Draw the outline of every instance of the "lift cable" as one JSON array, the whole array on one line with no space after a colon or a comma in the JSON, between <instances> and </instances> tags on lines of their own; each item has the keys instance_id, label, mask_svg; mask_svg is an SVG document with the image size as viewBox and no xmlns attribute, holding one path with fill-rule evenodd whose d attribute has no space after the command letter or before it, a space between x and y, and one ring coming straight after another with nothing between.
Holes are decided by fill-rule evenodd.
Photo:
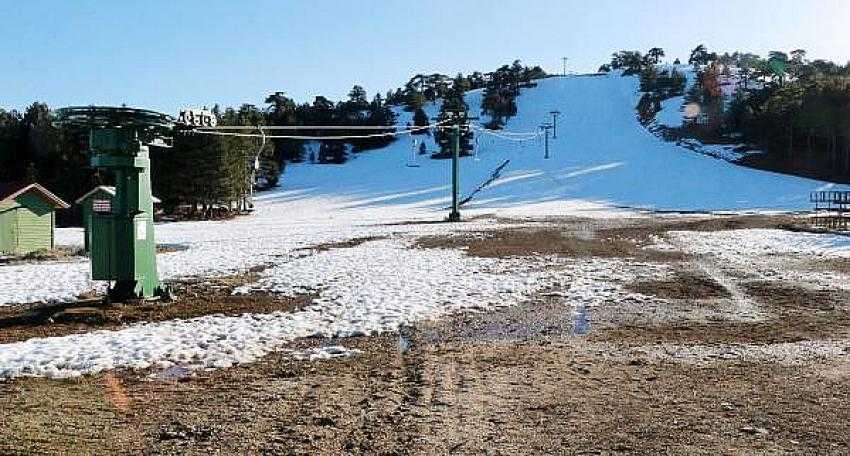
<instances>
[{"instance_id":1,"label":"lift cable","mask_svg":"<svg viewBox=\"0 0 850 456\"><path fill-rule=\"evenodd\" d=\"M531 141L538 138L542 136L543 133L539 132L535 133L525 133L520 136L518 134L514 136L509 136L501 133L497 133L495 130L491 130L482 128L477 128L473 127L475 131L481 132L481 133L509 141L518 142L522 142Z\"/></svg>"},{"instance_id":2,"label":"lift cable","mask_svg":"<svg viewBox=\"0 0 850 456\"><path fill-rule=\"evenodd\" d=\"M200 127L195 130L213 131L218 130L256 130L260 129L265 130L380 130L397 129L406 130L427 127L425 126L401 126L392 125L388 126L372 125L354 125L350 126L336 125L287 125L283 126L271 125L247 126L243 125L233 125L229 126L223 125L212 127Z\"/></svg>"},{"instance_id":3,"label":"lift cable","mask_svg":"<svg viewBox=\"0 0 850 456\"><path fill-rule=\"evenodd\" d=\"M436 128L433 125L425 126L408 129L401 131L396 131L363 135L322 136L298 135L268 135L252 133L245 133L229 132L207 129L197 129L192 131L192 134L201 134L217 136L244 137L249 137L273 139L315 140L339 140L362 139L399 136L408 135L418 132ZM395 127L384 127L383 131ZM256 130L256 127L251 128Z\"/></svg>"},{"instance_id":4,"label":"lift cable","mask_svg":"<svg viewBox=\"0 0 850 456\"><path fill-rule=\"evenodd\" d=\"M514 132L506 130L500 130L487 128L479 124L471 124L472 128L479 131L501 135L506 136L536 136L540 134L540 131L522 132Z\"/></svg>"}]
</instances>

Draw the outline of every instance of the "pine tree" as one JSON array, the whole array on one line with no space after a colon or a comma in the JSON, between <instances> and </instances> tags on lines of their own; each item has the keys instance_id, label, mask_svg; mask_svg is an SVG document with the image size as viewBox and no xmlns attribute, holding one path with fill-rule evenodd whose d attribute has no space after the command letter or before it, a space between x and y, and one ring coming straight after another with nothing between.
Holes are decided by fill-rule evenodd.
<instances>
[{"instance_id":1,"label":"pine tree","mask_svg":"<svg viewBox=\"0 0 850 456\"><path fill-rule=\"evenodd\" d=\"M365 110L369 108L369 102L367 98L367 93L362 87L358 85L354 85L348 95L349 99L347 103L346 109L355 110Z\"/></svg>"},{"instance_id":2,"label":"pine tree","mask_svg":"<svg viewBox=\"0 0 850 456\"><path fill-rule=\"evenodd\" d=\"M455 123L465 126L469 124L468 107L463 98L463 93L452 88L447 93L442 105L438 120L441 125L448 127ZM450 158L453 153L453 140L451 128L439 128L435 134L435 140L440 147L440 151L432 156L432 158ZM473 138L472 130L467 128L462 128L460 138L460 155L465 156L470 155L472 150L471 142Z\"/></svg>"},{"instance_id":3,"label":"pine tree","mask_svg":"<svg viewBox=\"0 0 850 456\"><path fill-rule=\"evenodd\" d=\"M396 117L392 110L387 106L380 94L376 94L371 103L368 104L366 117L358 124L369 126L384 126L389 127L385 130L374 130L373 134L388 133L395 131L395 123ZM357 140L352 143L356 152L384 147L392 142L395 138L391 136L383 136ZM353 131L352 135L362 135L363 131Z\"/></svg>"},{"instance_id":4,"label":"pine tree","mask_svg":"<svg viewBox=\"0 0 850 456\"><path fill-rule=\"evenodd\" d=\"M24 173L27 167L32 161L27 150L26 131L23 122L22 116L15 110L7 111L0 109L0 181L13 181L19 179Z\"/></svg>"},{"instance_id":5,"label":"pine tree","mask_svg":"<svg viewBox=\"0 0 850 456\"><path fill-rule=\"evenodd\" d=\"M426 113L422 108L418 108L414 113L413 120L413 125L416 127L423 127L429 125L429 119ZM417 135L426 134L430 134L430 130L424 129L413 132L413 134Z\"/></svg>"},{"instance_id":6,"label":"pine tree","mask_svg":"<svg viewBox=\"0 0 850 456\"><path fill-rule=\"evenodd\" d=\"M656 47L652 47L647 53L647 57L650 64L656 64L660 63L661 58L665 56L663 49Z\"/></svg>"},{"instance_id":7,"label":"pine tree","mask_svg":"<svg viewBox=\"0 0 850 456\"><path fill-rule=\"evenodd\" d=\"M717 60L717 53L709 53L705 45L701 44L694 48L691 53L687 64L697 67L701 65L706 65L713 61Z\"/></svg>"},{"instance_id":8,"label":"pine tree","mask_svg":"<svg viewBox=\"0 0 850 456\"><path fill-rule=\"evenodd\" d=\"M643 69L647 62L640 52L636 51L622 51L612 54L612 59L610 65L611 69L623 69L623 76L630 75L635 75L640 73Z\"/></svg>"},{"instance_id":9,"label":"pine tree","mask_svg":"<svg viewBox=\"0 0 850 456\"><path fill-rule=\"evenodd\" d=\"M322 164L344 164L347 160L347 148L345 144L339 141L323 141L320 146L318 156L318 162Z\"/></svg>"},{"instance_id":10,"label":"pine tree","mask_svg":"<svg viewBox=\"0 0 850 456\"><path fill-rule=\"evenodd\" d=\"M268 124L275 126L293 126L298 125L297 107L294 101L290 98L286 96L284 92L275 92L266 98L265 103L269 105L267 109L268 113ZM303 141L287 139L273 139L274 149L274 156L277 158L278 166L286 161L297 162L303 161L304 157Z\"/></svg>"}]
</instances>

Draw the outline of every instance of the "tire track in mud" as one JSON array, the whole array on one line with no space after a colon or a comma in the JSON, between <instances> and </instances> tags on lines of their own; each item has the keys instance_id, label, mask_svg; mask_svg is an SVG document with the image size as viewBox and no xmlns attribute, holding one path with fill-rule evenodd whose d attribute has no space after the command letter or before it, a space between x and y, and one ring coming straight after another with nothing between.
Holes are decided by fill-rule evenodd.
<instances>
[{"instance_id":1,"label":"tire track in mud","mask_svg":"<svg viewBox=\"0 0 850 456\"><path fill-rule=\"evenodd\" d=\"M667 236L667 241L681 251L693 256L693 265L727 290L731 296L729 300L732 305L731 316L735 320L749 322L763 322L767 317L760 305L755 302L738 284L734 276L745 276L754 274L755 270L738 270L730 262L720 264L721 258L697 253L689 250L683 242L671 236Z\"/></svg>"},{"instance_id":2,"label":"tire track in mud","mask_svg":"<svg viewBox=\"0 0 850 456\"><path fill-rule=\"evenodd\" d=\"M420 417L426 416L422 403L424 386L423 377L424 361L423 354L412 346L412 340L403 329L399 335L398 351L394 354L390 353L381 366L372 366L365 378L363 398L358 402L355 411L357 418L344 440L343 449L351 454L363 455L380 454L407 454L428 453L421 450L423 428Z\"/></svg>"}]
</instances>

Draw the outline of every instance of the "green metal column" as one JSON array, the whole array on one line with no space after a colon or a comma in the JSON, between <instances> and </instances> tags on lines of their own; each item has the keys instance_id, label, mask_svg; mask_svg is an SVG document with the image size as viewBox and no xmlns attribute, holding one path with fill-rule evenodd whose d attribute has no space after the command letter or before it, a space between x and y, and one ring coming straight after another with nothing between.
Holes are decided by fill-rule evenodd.
<instances>
[{"instance_id":1,"label":"green metal column","mask_svg":"<svg viewBox=\"0 0 850 456\"><path fill-rule=\"evenodd\" d=\"M111 214L93 214L93 225L109 226L106 228L92 230L92 272L94 280L109 280L115 282L110 291L110 297L115 300L123 300L135 298L150 298L163 293L157 272L150 175L149 148L140 143L136 137L115 138L116 130L96 129L91 134L92 153L91 166L111 170L115 176L115 196L112 200ZM121 152L108 148L109 144L117 146ZM114 237L109 239L111 232Z\"/></svg>"},{"instance_id":2,"label":"green metal column","mask_svg":"<svg viewBox=\"0 0 850 456\"><path fill-rule=\"evenodd\" d=\"M459 124L455 124L452 129L452 210L449 216L449 222L457 222L461 219L458 206L459 202L459 164L460 142L460 128Z\"/></svg>"},{"instance_id":3,"label":"green metal column","mask_svg":"<svg viewBox=\"0 0 850 456\"><path fill-rule=\"evenodd\" d=\"M57 113L58 123L88 128L90 161L92 167L111 171L115 177L115 193L110 206L91 215L91 256L92 279L110 281L109 298L114 301L149 298L167 295L167 291L158 279L153 219L153 200L151 191L149 143L168 147L167 141L174 128L174 120L168 116L152 111L123 107L107 107L90 106L62 108Z\"/></svg>"}]
</instances>

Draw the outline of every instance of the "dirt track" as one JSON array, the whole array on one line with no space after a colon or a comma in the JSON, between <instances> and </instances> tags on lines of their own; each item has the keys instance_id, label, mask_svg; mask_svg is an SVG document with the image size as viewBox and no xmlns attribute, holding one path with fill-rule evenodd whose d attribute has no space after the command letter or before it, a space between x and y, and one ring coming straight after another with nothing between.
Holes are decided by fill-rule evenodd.
<instances>
[{"instance_id":1,"label":"dirt track","mask_svg":"<svg viewBox=\"0 0 850 456\"><path fill-rule=\"evenodd\" d=\"M718 259L664 252L658 257L640 248L649 237L673 229L723 229L782 224L780 219L614 222L598 226L566 220L557 238L550 227L541 227L533 237L522 230L422 241L420 247L466 248L469 254L518 256L544 252L569 258L610 258L661 263L674 270L671 280L637 280L622 285L649 298L642 301L613 301L597 307L574 307L555 289L521 306L493 312L464 314L438 322L426 322L397 334L337 341L301 340L292 349L339 343L364 352L352 358L312 362L297 361L284 354L271 355L256 364L187 376L181 370L107 373L71 381L26 379L0 384L0 454L373 454L706 454L847 454L850 443L850 356L847 291L804 283L753 280L751 271L766 266L813 271L823 267L797 258L769 257L741 265L718 264ZM818 342L839 353L834 356L807 356L798 344Z\"/></svg>"}]
</instances>

